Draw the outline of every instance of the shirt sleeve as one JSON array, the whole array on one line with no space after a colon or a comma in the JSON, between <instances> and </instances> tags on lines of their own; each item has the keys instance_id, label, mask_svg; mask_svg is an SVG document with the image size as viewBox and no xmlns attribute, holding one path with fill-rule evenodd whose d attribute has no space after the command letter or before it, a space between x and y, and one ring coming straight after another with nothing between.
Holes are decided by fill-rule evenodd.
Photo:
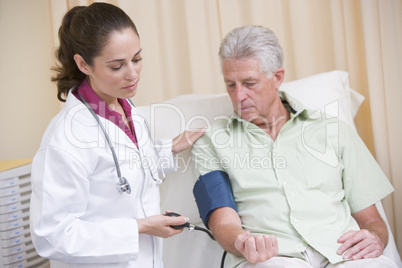
<instances>
[{"instance_id":1,"label":"shirt sleeve","mask_svg":"<svg viewBox=\"0 0 402 268\"><path fill-rule=\"evenodd\" d=\"M342 131L340 143L344 146L340 148L342 161L344 166L343 175L343 183L345 191L345 197L351 209L352 214L362 210L374 204L393 192L394 189L386 176L356 131L345 124L341 123L340 126L340 131Z\"/></svg>"},{"instance_id":2,"label":"shirt sleeve","mask_svg":"<svg viewBox=\"0 0 402 268\"><path fill-rule=\"evenodd\" d=\"M138 228L136 220L131 218L113 218L105 219L101 218L97 221L89 221L83 220L87 208L90 191L90 183L87 176L88 172L78 159L58 148L49 146L38 152L33 161L32 176L32 191L30 213L30 224L32 240L38 254L46 258L71 263L99 263L124 262L135 259L139 251L139 243Z\"/></svg>"},{"instance_id":3,"label":"shirt sleeve","mask_svg":"<svg viewBox=\"0 0 402 268\"><path fill-rule=\"evenodd\" d=\"M197 180L201 176L206 174L212 171L219 170L224 171L223 167L211 141L210 134L206 132L201 138L199 138L192 148L192 154L191 158L194 169L194 175L193 177Z\"/></svg>"}]
</instances>

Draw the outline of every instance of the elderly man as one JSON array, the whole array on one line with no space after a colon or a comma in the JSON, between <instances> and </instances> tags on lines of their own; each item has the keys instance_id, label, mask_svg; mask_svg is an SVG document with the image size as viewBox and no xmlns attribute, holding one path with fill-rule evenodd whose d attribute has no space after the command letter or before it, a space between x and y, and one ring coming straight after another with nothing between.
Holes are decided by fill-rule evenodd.
<instances>
[{"instance_id":1,"label":"elderly man","mask_svg":"<svg viewBox=\"0 0 402 268\"><path fill-rule=\"evenodd\" d=\"M216 122L208 132L193 146L192 157L198 179L194 187L194 193L201 217L222 247L229 252L226 262L229 267L395 267L391 260L381 254L388 241L387 229L375 206L377 202L392 192L393 188L356 132L343 122L335 118L323 120L292 97L278 90L284 79L283 53L275 34L269 29L258 26L236 28L226 36L221 45L219 52L224 80L235 111L230 118Z\"/></svg>"}]
</instances>

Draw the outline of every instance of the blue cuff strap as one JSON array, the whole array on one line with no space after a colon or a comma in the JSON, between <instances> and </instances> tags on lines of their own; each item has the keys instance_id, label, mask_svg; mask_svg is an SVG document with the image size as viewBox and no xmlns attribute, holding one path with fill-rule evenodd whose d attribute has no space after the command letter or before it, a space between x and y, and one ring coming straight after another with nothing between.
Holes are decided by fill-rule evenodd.
<instances>
[{"instance_id":1,"label":"blue cuff strap","mask_svg":"<svg viewBox=\"0 0 402 268\"><path fill-rule=\"evenodd\" d=\"M232 208L237 211L236 205L234 199L230 183L229 178L226 172L219 170L215 170L199 177L194 186L193 191L201 218L205 226L208 228L208 225L207 225L209 217L215 209L222 207L228 207Z\"/></svg>"}]
</instances>

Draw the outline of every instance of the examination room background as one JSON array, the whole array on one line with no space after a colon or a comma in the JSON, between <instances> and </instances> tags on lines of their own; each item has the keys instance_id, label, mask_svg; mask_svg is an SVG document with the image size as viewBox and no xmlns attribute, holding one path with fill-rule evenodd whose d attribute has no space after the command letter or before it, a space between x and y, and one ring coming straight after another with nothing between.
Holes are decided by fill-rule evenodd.
<instances>
[{"instance_id":1,"label":"examination room background","mask_svg":"<svg viewBox=\"0 0 402 268\"><path fill-rule=\"evenodd\" d=\"M184 94L208 94L225 92L217 54L219 44L225 34L233 28L244 25L257 24L271 28L277 35L284 49L286 82L322 72L341 70L349 72L351 87L366 97L356 117L355 121L358 132L394 186L396 191L384 200L383 204L399 250L402 255L402 141L402 115L399 108L402 97L402 0L114 0L109 2L122 8L130 15L138 28L143 49L143 71L138 93L134 100L137 105L145 105L166 100ZM50 82L51 72L50 68L54 63L54 51L58 44L57 30L66 11L75 5L87 5L95 1L80 0L0 0L0 161L17 159L32 158L39 146L42 135L50 120L62 107L56 97L56 85Z\"/></svg>"}]
</instances>

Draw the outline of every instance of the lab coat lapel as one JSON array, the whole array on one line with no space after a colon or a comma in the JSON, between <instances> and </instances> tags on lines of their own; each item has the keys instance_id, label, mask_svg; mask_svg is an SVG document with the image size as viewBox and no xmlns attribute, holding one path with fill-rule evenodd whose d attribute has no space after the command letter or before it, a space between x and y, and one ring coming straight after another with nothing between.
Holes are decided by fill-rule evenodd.
<instances>
[{"instance_id":1,"label":"lab coat lapel","mask_svg":"<svg viewBox=\"0 0 402 268\"><path fill-rule=\"evenodd\" d=\"M125 146L138 151L137 147L132 140L128 137L124 131L112 122L103 118L100 118L102 123L103 123L109 134L113 145L117 147L118 146ZM144 117L136 111L135 106L132 109L131 119L133 122L135 133L137 139L138 147L143 148L149 141L150 137L146 125Z\"/></svg>"},{"instance_id":2,"label":"lab coat lapel","mask_svg":"<svg viewBox=\"0 0 402 268\"><path fill-rule=\"evenodd\" d=\"M144 148L147 143L148 143L150 138L150 134L146 125L146 123L145 118L141 114L137 112L135 106L134 108L133 106L132 111L131 119L133 122L134 127L138 145L140 148Z\"/></svg>"},{"instance_id":3,"label":"lab coat lapel","mask_svg":"<svg viewBox=\"0 0 402 268\"><path fill-rule=\"evenodd\" d=\"M95 126L98 124L96 120L90 113L87 107L70 92L68 95L66 103L66 107L69 111L70 116L78 120L82 123L87 126ZM105 128L112 144L116 148L122 146L138 151L138 149L134 143L126 134L125 132L112 122L100 116L98 117ZM149 138L148 132L145 123L144 117L136 111L136 107L132 107L132 113L131 118L132 118L135 131L138 143L140 147L143 146L148 142ZM104 135L99 125L99 137L103 137ZM105 145L108 146L107 142L105 138Z\"/></svg>"}]
</instances>

